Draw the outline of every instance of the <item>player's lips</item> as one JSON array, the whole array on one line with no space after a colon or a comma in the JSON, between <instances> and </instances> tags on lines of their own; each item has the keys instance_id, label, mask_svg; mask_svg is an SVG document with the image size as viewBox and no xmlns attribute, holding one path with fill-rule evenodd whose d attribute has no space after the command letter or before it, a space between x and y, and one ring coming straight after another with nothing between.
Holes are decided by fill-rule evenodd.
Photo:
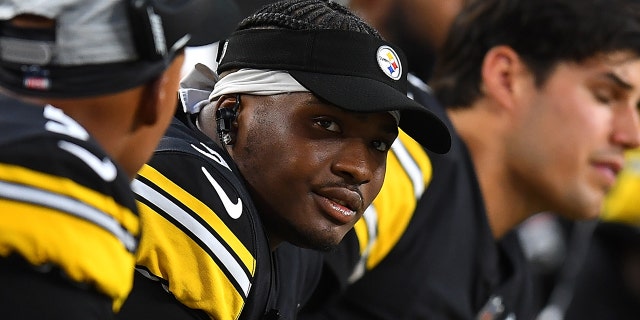
<instances>
[{"instance_id":1,"label":"player's lips","mask_svg":"<svg viewBox=\"0 0 640 320\"><path fill-rule=\"evenodd\" d=\"M317 202L321 210L331 218L331 219L340 224L346 224L355 221L358 212L361 212L364 206L362 197L359 192L343 187L325 187L315 192Z\"/></svg>"},{"instance_id":2,"label":"player's lips","mask_svg":"<svg viewBox=\"0 0 640 320\"><path fill-rule=\"evenodd\" d=\"M607 189L611 188L614 184L616 180L617 175L622 169L624 165L624 157L620 156L612 156L599 159L593 162L595 167L598 171L604 178Z\"/></svg>"}]
</instances>

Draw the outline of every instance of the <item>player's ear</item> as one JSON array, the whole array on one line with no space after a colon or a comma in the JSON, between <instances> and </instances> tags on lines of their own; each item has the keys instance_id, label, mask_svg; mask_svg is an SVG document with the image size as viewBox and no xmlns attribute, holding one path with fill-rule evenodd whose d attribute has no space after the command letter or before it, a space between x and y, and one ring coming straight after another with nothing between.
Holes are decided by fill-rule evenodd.
<instances>
[{"instance_id":1,"label":"player's ear","mask_svg":"<svg viewBox=\"0 0 640 320\"><path fill-rule=\"evenodd\" d=\"M154 126L160 121L164 121L168 114L173 114L175 111L177 96L177 90L181 76L181 70L184 59L184 53L179 53L171 63L167 69L147 83L141 86L138 107L134 120L134 127Z\"/></svg>"},{"instance_id":2,"label":"player's ear","mask_svg":"<svg viewBox=\"0 0 640 320\"><path fill-rule=\"evenodd\" d=\"M236 94L234 95L224 95L218 100L215 112L216 130L218 136L222 144L227 145L234 144L238 126L237 120L239 107L241 102L241 94Z\"/></svg>"},{"instance_id":3,"label":"player's ear","mask_svg":"<svg viewBox=\"0 0 640 320\"><path fill-rule=\"evenodd\" d=\"M481 73L482 79L481 88L484 95L498 102L500 106L508 108L513 108L516 104L514 100L521 69L523 66L518 54L511 48L507 46L496 46L488 51L485 55L483 62Z\"/></svg>"},{"instance_id":4,"label":"player's ear","mask_svg":"<svg viewBox=\"0 0 640 320\"><path fill-rule=\"evenodd\" d=\"M207 105L203 108L198 116L198 128L214 141L220 141L224 145L224 138L223 134L228 133L227 141L231 142L235 141L235 135L237 131L238 125L236 120L237 116L237 112L240 104L240 95L232 94L226 94L221 96L214 102Z\"/></svg>"},{"instance_id":5,"label":"player's ear","mask_svg":"<svg viewBox=\"0 0 640 320\"><path fill-rule=\"evenodd\" d=\"M164 73L144 85L141 90L141 94L135 116L134 123L134 128L146 126L152 126L159 120L162 106L162 94L169 94L163 91L163 85L165 75Z\"/></svg>"}]
</instances>

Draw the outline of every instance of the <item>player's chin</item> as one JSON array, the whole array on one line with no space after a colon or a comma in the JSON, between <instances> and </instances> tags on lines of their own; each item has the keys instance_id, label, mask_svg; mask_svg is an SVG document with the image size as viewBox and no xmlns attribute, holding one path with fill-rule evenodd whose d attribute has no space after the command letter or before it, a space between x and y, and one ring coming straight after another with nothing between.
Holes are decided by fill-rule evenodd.
<instances>
[{"instance_id":1,"label":"player's chin","mask_svg":"<svg viewBox=\"0 0 640 320\"><path fill-rule=\"evenodd\" d=\"M559 214L570 220L578 221L598 219L602 213L602 208L604 200L604 193L595 193L588 197L583 198L582 201L573 200L572 204L562 210L558 210Z\"/></svg>"},{"instance_id":2,"label":"player's chin","mask_svg":"<svg viewBox=\"0 0 640 320\"><path fill-rule=\"evenodd\" d=\"M328 243L315 243L308 246L306 248L322 252L331 252L335 250L338 246L338 244Z\"/></svg>"},{"instance_id":3,"label":"player's chin","mask_svg":"<svg viewBox=\"0 0 640 320\"><path fill-rule=\"evenodd\" d=\"M307 248L320 251L327 252L333 251L340 243L349 229L346 230L346 231L341 228L333 228L329 230L325 230L317 231L312 233L308 233L300 237L300 241L296 245Z\"/></svg>"}]
</instances>

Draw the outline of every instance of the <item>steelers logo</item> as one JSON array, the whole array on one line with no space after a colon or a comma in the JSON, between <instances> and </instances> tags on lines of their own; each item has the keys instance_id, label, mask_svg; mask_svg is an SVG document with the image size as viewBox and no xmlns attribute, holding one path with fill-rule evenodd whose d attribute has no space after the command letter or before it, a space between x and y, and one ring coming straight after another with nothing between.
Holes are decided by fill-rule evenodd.
<instances>
[{"instance_id":1,"label":"steelers logo","mask_svg":"<svg viewBox=\"0 0 640 320\"><path fill-rule=\"evenodd\" d=\"M377 51L377 61L379 66L384 73L389 77L394 80L399 80L402 75L402 68L399 57L395 51L389 46L384 45L379 47Z\"/></svg>"}]
</instances>

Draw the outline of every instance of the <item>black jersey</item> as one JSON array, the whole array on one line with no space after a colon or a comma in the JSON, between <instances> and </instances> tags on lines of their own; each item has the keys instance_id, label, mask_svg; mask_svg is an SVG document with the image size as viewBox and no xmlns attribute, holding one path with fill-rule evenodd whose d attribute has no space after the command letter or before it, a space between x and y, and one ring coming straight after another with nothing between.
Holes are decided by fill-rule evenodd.
<instances>
[{"instance_id":1,"label":"black jersey","mask_svg":"<svg viewBox=\"0 0 640 320\"><path fill-rule=\"evenodd\" d=\"M137 261L139 276L132 292L120 315L121 319L141 319L208 318L221 320L232 319L285 319L297 311L298 297L288 298L277 296L284 291L297 296L297 289L288 290L282 286L307 286L306 279L315 279L321 268L318 253L286 245L278 249L286 252L279 257L279 252L272 254L260 219L237 168L226 152L194 126L187 115L182 114L174 119L150 162L142 168L132 186L139 199L142 223L142 237ZM279 259L297 260L286 268L287 275L280 281L277 271ZM296 275L300 281L288 281L290 275ZM300 261L315 261L305 266ZM157 293L162 287L166 294Z\"/></svg>"},{"instance_id":2,"label":"black jersey","mask_svg":"<svg viewBox=\"0 0 640 320\"><path fill-rule=\"evenodd\" d=\"M338 297L326 302L314 297L300 319L402 319L406 320L423 319L529 319L530 281L527 275L526 262L514 233L510 234L497 244L493 238L488 222L483 201L473 166L463 141L457 136L442 107L431 98L427 105L444 120L452 133L452 147L448 154L442 155L427 152L433 171L428 187L422 196L413 198L417 205L406 228L402 226L402 235L378 264L367 270ZM379 228L391 228L399 207L376 208L378 217L387 216L391 226L385 226L382 219L378 219ZM394 194L381 192L374 203L397 201L398 197L386 199ZM403 175L405 168L390 166L387 172L388 176ZM426 97L417 96L427 94L412 84L413 93L417 102ZM393 180L385 180L385 187L393 188ZM319 290L332 291L322 285Z\"/></svg>"},{"instance_id":3,"label":"black jersey","mask_svg":"<svg viewBox=\"0 0 640 320\"><path fill-rule=\"evenodd\" d=\"M27 104L5 96L0 96L0 215L0 263L18 258L40 271L61 274L79 287L92 288L108 297L114 310L118 310L131 288L133 280L134 252L137 247L139 228L139 219L135 200L126 174L108 158L103 150L81 125L55 107Z\"/></svg>"},{"instance_id":4,"label":"black jersey","mask_svg":"<svg viewBox=\"0 0 640 320\"><path fill-rule=\"evenodd\" d=\"M626 152L626 161L623 169L619 174L615 185L606 198L601 218L590 232L583 232L590 225L579 222L571 228L571 240L567 244L567 254L563 268L558 273L558 280L548 303L565 310L564 320L589 319L640 319L640 240L640 203L637 199L640 188L640 147Z\"/></svg>"},{"instance_id":5,"label":"black jersey","mask_svg":"<svg viewBox=\"0 0 640 320\"><path fill-rule=\"evenodd\" d=\"M319 285L309 302L303 310L302 319L328 311L323 310L328 301L335 299L352 283L356 281L366 273L377 267L393 249L406 231L415 212L416 205L432 177L432 165L424 148L400 129L398 138L393 144L387 158L387 169L384 183L380 192L351 231L344 238L336 250L326 254L324 260L325 270ZM409 85L418 93L409 92L409 96L413 98L423 91L414 85L427 86L409 73L409 80L416 84ZM432 101L421 101L427 103Z\"/></svg>"},{"instance_id":6,"label":"black jersey","mask_svg":"<svg viewBox=\"0 0 640 320\"><path fill-rule=\"evenodd\" d=\"M382 189L371 205L366 210L362 217L346 235L336 249L324 255L324 271L318 285L305 305L299 318L303 319L332 311L325 308L328 302L338 298L341 292L364 275L377 267L393 249L401 238L413 217L417 202L431 178L431 164L423 148L414 140L405 133L400 130L398 138L393 144L387 159L387 173ZM392 211L393 215L385 214Z\"/></svg>"},{"instance_id":7,"label":"black jersey","mask_svg":"<svg viewBox=\"0 0 640 320\"><path fill-rule=\"evenodd\" d=\"M640 319L640 284L637 279L640 271L640 227L629 223L606 221L600 221L591 235L591 239L581 239L589 242L589 248L582 260L575 262L581 267L572 274L566 275L558 285L565 285L564 293L571 298L564 315L564 319L570 320L587 319L599 320L610 319ZM637 206L637 200L633 199L629 206ZM637 211L626 215L640 215ZM558 299L559 306L564 307ZM570 250L575 248L569 245Z\"/></svg>"}]
</instances>

